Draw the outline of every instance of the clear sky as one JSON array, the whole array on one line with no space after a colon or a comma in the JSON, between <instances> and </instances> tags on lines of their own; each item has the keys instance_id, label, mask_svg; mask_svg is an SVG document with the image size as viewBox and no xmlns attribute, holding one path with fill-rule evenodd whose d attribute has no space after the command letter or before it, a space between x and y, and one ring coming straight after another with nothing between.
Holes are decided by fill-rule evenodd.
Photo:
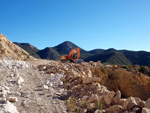
<instances>
[{"instance_id":1,"label":"clear sky","mask_svg":"<svg viewBox=\"0 0 150 113\"><path fill-rule=\"evenodd\" d=\"M141 50L150 51L150 0L0 0L0 33L4 34L10 40L14 42L27 42L35 46L40 49L47 47L52 47L57 45L65 41L70 41L81 47L86 50L90 50L98 48L106 49L111 48L120 49L137 50L135 51Z\"/></svg>"}]
</instances>

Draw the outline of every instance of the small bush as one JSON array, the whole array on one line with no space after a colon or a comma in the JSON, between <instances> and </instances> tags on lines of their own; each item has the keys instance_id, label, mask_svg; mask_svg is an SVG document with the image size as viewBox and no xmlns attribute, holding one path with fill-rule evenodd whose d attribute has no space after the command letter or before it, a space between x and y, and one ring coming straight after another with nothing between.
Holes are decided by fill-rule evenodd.
<instances>
[{"instance_id":1,"label":"small bush","mask_svg":"<svg viewBox=\"0 0 150 113\"><path fill-rule=\"evenodd\" d=\"M99 102L98 100L98 107L99 113L102 113L103 107L102 106L102 102Z\"/></svg>"},{"instance_id":2,"label":"small bush","mask_svg":"<svg viewBox=\"0 0 150 113\"><path fill-rule=\"evenodd\" d=\"M121 67L127 70L130 68L126 65L124 65Z\"/></svg>"},{"instance_id":3,"label":"small bush","mask_svg":"<svg viewBox=\"0 0 150 113\"><path fill-rule=\"evenodd\" d=\"M76 99L74 98L69 98L71 99L67 100L67 107L68 111L75 112L77 109L76 103Z\"/></svg>"},{"instance_id":4,"label":"small bush","mask_svg":"<svg viewBox=\"0 0 150 113\"><path fill-rule=\"evenodd\" d=\"M147 70L145 66L142 66L139 68L139 72L143 73L144 74L145 74Z\"/></svg>"}]
</instances>

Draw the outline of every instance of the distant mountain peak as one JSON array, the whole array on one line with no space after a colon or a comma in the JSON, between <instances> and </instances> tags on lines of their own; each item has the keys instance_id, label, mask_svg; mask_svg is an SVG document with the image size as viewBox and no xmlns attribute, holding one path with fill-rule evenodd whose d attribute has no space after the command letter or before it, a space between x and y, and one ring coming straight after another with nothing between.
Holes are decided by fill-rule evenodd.
<instances>
[{"instance_id":1,"label":"distant mountain peak","mask_svg":"<svg viewBox=\"0 0 150 113\"><path fill-rule=\"evenodd\" d=\"M110 48L105 51L116 51L116 49L112 48Z\"/></svg>"},{"instance_id":2,"label":"distant mountain peak","mask_svg":"<svg viewBox=\"0 0 150 113\"><path fill-rule=\"evenodd\" d=\"M79 47L73 43L69 41L66 41L54 47L54 49L60 53L61 54L69 54L72 49L77 48Z\"/></svg>"},{"instance_id":3,"label":"distant mountain peak","mask_svg":"<svg viewBox=\"0 0 150 113\"><path fill-rule=\"evenodd\" d=\"M73 43L69 41L66 41L56 46L68 46L66 47L70 46L74 46L79 47Z\"/></svg>"}]
</instances>

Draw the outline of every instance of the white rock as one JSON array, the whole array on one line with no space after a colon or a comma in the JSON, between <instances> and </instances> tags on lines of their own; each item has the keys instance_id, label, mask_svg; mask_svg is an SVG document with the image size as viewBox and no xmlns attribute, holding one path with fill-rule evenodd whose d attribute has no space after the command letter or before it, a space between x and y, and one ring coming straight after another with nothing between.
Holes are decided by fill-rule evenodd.
<instances>
[{"instance_id":1,"label":"white rock","mask_svg":"<svg viewBox=\"0 0 150 113\"><path fill-rule=\"evenodd\" d=\"M143 108L142 111L142 113L150 113L150 109L146 108Z\"/></svg>"},{"instance_id":2,"label":"white rock","mask_svg":"<svg viewBox=\"0 0 150 113\"><path fill-rule=\"evenodd\" d=\"M17 110L16 105L15 107L12 103L8 102L7 103L4 107L5 108L5 112L10 113L19 113Z\"/></svg>"},{"instance_id":3,"label":"white rock","mask_svg":"<svg viewBox=\"0 0 150 113\"><path fill-rule=\"evenodd\" d=\"M19 76L16 81L18 85L21 85L22 82L24 82L24 79Z\"/></svg>"},{"instance_id":4,"label":"white rock","mask_svg":"<svg viewBox=\"0 0 150 113\"><path fill-rule=\"evenodd\" d=\"M100 113L102 112L98 109L93 113Z\"/></svg>"},{"instance_id":5,"label":"white rock","mask_svg":"<svg viewBox=\"0 0 150 113\"><path fill-rule=\"evenodd\" d=\"M49 85L50 83L50 81L48 79L46 82L46 85Z\"/></svg>"},{"instance_id":6,"label":"white rock","mask_svg":"<svg viewBox=\"0 0 150 113\"><path fill-rule=\"evenodd\" d=\"M50 87L53 87L53 83L51 82L49 83Z\"/></svg>"},{"instance_id":7,"label":"white rock","mask_svg":"<svg viewBox=\"0 0 150 113\"><path fill-rule=\"evenodd\" d=\"M50 88L46 85L43 85L43 89L48 90Z\"/></svg>"},{"instance_id":8,"label":"white rock","mask_svg":"<svg viewBox=\"0 0 150 113\"><path fill-rule=\"evenodd\" d=\"M59 85L62 86L63 84L62 80L61 82L60 80Z\"/></svg>"},{"instance_id":9,"label":"white rock","mask_svg":"<svg viewBox=\"0 0 150 113\"><path fill-rule=\"evenodd\" d=\"M45 70L48 68L45 66L42 68Z\"/></svg>"},{"instance_id":10,"label":"white rock","mask_svg":"<svg viewBox=\"0 0 150 113\"><path fill-rule=\"evenodd\" d=\"M0 111L0 113L4 113L4 111Z\"/></svg>"},{"instance_id":11,"label":"white rock","mask_svg":"<svg viewBox=\"0 0 150 113\"><path fill-rule=\"evenodd\" d=\"M14 74L10 74L11 77L14 77Z\"/></svg>"}]
</instances>

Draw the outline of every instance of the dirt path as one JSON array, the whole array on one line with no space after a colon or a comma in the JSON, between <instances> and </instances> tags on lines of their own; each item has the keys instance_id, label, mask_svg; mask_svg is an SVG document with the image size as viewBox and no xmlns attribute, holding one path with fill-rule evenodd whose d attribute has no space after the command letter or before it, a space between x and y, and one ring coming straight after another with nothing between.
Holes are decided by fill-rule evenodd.
<instances>
[{"instance_id":1,"label":"dirt path","mask_svg":"<svg viewBox=\"0 0 150 113\"><path fill-rule=\"evenodd\" d=\"M19 113L66 113L66 110L65 101L60 100L57 98L57 94L62 88L59 83L61 83L60 78L57 77L59 76L54 74L52 75L45 74L39 71L38 70L36 67L39 63L42 63L42 61L33 63L19 62L19 63L15 61L13 62L8 62L8 64L4 62L5 63L1 62L0 65L0 86L4 87L8 87L9 90L6 96L6 98L11 97L17 97L18 101L13 103L16 107ZM25 81L20 84L22 85L18 85L17 81L18 77L20 77ZM2 103L0 103L2 110L4 110L3 106L6 106ZM49 63L45 61L44 61L43 63ZM1 97L0 97L1 100L3 98ZM57 79L57 83L55 79ZM53 78L53 79L51 78L52 76ZM1 108L0 110L1 112Z\"/></svg>"}]
</instances>

